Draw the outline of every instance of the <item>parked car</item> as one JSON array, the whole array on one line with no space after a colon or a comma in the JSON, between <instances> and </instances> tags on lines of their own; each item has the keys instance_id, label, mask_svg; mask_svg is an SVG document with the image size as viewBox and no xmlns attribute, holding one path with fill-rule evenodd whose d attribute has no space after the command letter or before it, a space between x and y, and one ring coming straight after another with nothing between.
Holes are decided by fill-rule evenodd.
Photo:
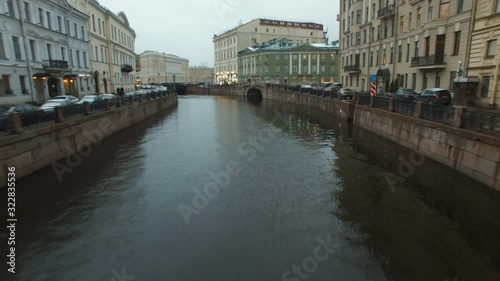
<instances>
[{"instance_id":1,"label":"parked car","mask_svg":"<svg viewBox=\"0 0 500 281\"><path fill-rule=\"evenodd\" d=\"M394 94L394 98L409 101L414 101L418 95L419 94L412 89L398 89Z\"/></svg>"},{"instance_id":2,"label":"parked car","mask_svg":"<svg viewBox=\"0 0 500 281\"><path fill-rule=\"evenodd\" d=\"M69 102L70 104L74 104L78 103L79 99L74 96L70 95L60 95L52 98L52 100L65 100Z\"/></svg>"},{"instance_id":3,"label":"parked car","mask_svg":"<svg viewBox=\"0 0 500 281\"><path fill-rule=\"evenodd\" d=\"M81 104L85 102L87 102L91 104L95 102L101 101L104 99L99 95L87 95L85 96L77 103Z\"/></svg>"},{"instance_id":4,"label":"parked car","mask_svg":"<svg viewBox=\"0 0 500 281\"><path fill-rule=\"evenodd\" d=\"M354 91L352 89L346 88L341 88L338 92L341 98L342 99L346 99L348 98L352 100L354 96Z\"/></svg>"},{"instance_id":5,"label":"parked car","mask_svg":"<svg viewBox=\"0 0 500 281\"><path fill-rule=\"evenodd\" d=\"M114 94L103 94L99 96L103 99L101 100L109 100L113 101L117 99L117 96Z\"/></svg>"},{"instance_id":6,"label":"parked car","mask_svg":"<svg viewBox=\"0 0 500 281\"><path fill-rule=\"evenodd\" d=\"M7 128L10 121L10 112L16 112L20 113L21 121L23 125L28 125L38 123L46 119L46 115L44 111L37 107L30 104L0 104L0 132Z\"/></svg>"},{"instance_id":7,"label":"parked car","mask_svg":"<svg viewBox=\"0 0 500 281\"><path fill-rule=\"evenodd\" d=\"M422 90L420 94L416 97L416 101L421 101L422 103L435 104L448 105L450 104L452 100L450 91L446 89L438 88L428 88L430 89L426 89Z\"/></svg>"},{"instance_id":8,"label":"parked car","mask_svg":"<svg viewBox=\"0 0 500 281\"><path fill-rule=\"evenodd\" d=\"M70 102L64 99L51 99L42 105L40 108L46 112L53 112L55 107L58 106L65 106L70 105Z\"/></svg>"},{"instance_id":9,"label":"parked car","mask_svg":"<svg viewBox=\"0 0 500 281\"><path fill-rule=\"evenodd\" d=\"M132 97L136 96L140 94L139 91L129 91L131 92L126 92L124 95L124 97L128 97L132 96Z\"/></svg>"}]
</instances>

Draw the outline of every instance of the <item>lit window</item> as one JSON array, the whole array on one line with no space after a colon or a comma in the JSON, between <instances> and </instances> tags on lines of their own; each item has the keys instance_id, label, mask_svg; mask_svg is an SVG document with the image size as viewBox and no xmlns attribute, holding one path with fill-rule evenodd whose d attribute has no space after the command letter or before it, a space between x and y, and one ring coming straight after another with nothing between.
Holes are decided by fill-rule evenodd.
<instances>
[{"instance_id":1,"label":"lit window","mask_svg":"<svg viewBox=\"0 0 500 281\"><path fill-rule=\"evenodd\" d=\"M448 0L441 0L440 7L440 12L439 17L441 18L445 18L449 16L449 9L450 1Z\"/></svg>"}]
</instances>

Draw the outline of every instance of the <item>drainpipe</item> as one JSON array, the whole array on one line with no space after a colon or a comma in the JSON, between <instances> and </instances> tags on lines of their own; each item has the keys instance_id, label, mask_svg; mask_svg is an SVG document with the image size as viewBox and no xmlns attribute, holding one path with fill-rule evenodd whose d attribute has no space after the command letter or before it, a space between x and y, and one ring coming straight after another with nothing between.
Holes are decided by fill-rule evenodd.
<instances>
[{"instance_id":1,"label":"drainpipe","mask_svg":"<svg viewBox=\"0 0 500 281\"><path fill-rule=\"evenodd\" d=\"M24 9L21 9L21 5L20 0L17 0L16 3L19 13L22 33L23 37L24 45L25 56L27 64L28 75L29 85L32 92L32 100L34 101L38 101L36 95L36 90L34 86L33 79L32 69L31 64L29 48L29 40L27 39L26 32L26 27L24 21Z\"/></svg>"},{"instance_id":2,"label":"drainpipe","mask_svg":"<svg viewBox=\"0 0 500 281\"><path fill-rule=\"evenodd\" d=\"M465 69L464 77L468 77L468 69L470 61L470 51L472 43L472 33L475 27L475 22L477 7L477 0L473 0L469 27L468 34L467 44L464 62L464 71Z\"/></svg>"},{"instance_id":3,"label":"drainpipe","mask_svg":"<svg viewBox=\"0 0 500 281\"><path fill-rule=\"evenodd\" d=\"M496 103L495 103L497 91L496 90L498 85L499 79L498 79L500 68L500 60L499 55L500 57L500 52L499 48L497 48L496 59L496 65L494 75L493 86L491 90L490 105L491 106L495 106Z\"/></svg>"}]
</instances>

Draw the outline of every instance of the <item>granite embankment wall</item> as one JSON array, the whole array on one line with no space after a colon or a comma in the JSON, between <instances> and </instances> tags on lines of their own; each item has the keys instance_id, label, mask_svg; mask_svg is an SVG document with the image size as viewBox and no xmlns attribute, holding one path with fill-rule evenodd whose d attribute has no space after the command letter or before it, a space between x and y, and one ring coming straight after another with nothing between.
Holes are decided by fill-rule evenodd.
<instances>
[{"instance_id":1,"label":"granite embankment wall","mask_svg":"<svg viewBox=\"0 0 500 281\"><path fill-rule=\"evenodd\" d=\"M64 158L68 160L66 164L71 167L70 155L77 153L85 154L105 138L138 122L177 105L177 95L159 98L139 103L132 104L82 117L72 120L18 134L0 138L0 164L2 168L0 172L0 188L7 184L7 167L15 167L15 176L16 180L31 174Z\"/></svg>"},{"instance_id":2,"label":"granite embankment wall","mask_svg":"<svg viewBox=\"0 0 500 281\"><path fill-rule=\"evenodd\" d=\"M258 87L264 99L274 100L279 102L297 104L310 107L319 110L336 117L354 123L354 130L358 126L384 137L389 140L455 169L500 192L500 138L447 125L368 106L358 105L354 103L307 94L303 94L269 87ZM247 89L241 88L228 88L226 89L211 89L210 94L215 95L245 95Z\"/></svg>"}]
</instances>

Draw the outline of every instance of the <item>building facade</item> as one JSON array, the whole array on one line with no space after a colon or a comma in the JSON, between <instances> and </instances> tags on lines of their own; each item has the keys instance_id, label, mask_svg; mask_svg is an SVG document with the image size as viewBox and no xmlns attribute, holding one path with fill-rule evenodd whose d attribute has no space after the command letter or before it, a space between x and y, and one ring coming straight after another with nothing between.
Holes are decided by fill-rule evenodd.
<instances>
[{"instance_id":1,"label":"building facade","mask_svg":"<svg viewBox=\"0 0 500 281\"><path fill-rule=\"evenodd\" d=\"M338 82L339 73L338 70L338 47L336 46L319 43L311 44L304 44L280 41L278 42L272 42L268 45L264 44L263 46L257 48L249 47L238 53L238 61L240 78L239 82L262 81L268 83L282 84L301 83L307 83ZM235 78L234 73L230 72L217 73L216 82L224 84Z\"/></svg>"},{"instance_id":2,"label":"building facade","mask_svg":"<svg viewBox=\"0 0 500 281\"><path fill-rule=\"evenodd\" d=\"M500 101L500 83L499 79L500 73L500 49L498 40L500 39L500 0L489 0L485 1L477 0L475 1L473 32L472 30L471 41L470 61L468 65L467 73L469 77L474 77L479 78L476 94L479 100L479 104L483 106L493 106L497 108Z\"/></svg>"},{"instance_id":3,"label":"building facade","mask_svg":"<svg viewBox=\"0 0 500 281\"><path fill-rule=\"evenodd\" d=\"M5 5L0 5L0 19L4 23L0 28L0 69L1 73L0 88L0 103L21 103L31 101L42 102L57 95L68 94L79 96L89 93L91 84L88 37L86 24L88 17L69 6L67 2L63 0L40 1L28 0L7 0Z\"/></svg>"},{"instance_id":4,"label":"building facade","mask_svg":"<svg viewBox=\"0 0 500 281\"><path fill-rule=\"evenodd\" d=\"M204 83L213 82L214 72L214 68L212 67L198 66L199 67L194 66L196 67L189 67L188 82L193 83L198 83L202 82Z\"/></svg>"},{"instance_id":5,"label":"building facade","mask_svg":"<svg viewBox=\"0 0 500 281\"><path fill-rule=\"evenodd\" d=\"M411 88L420 91L421 89L435 87L453 90L453 82L457 75L457 69L467 67L470 49L468 44L471 32L472 1L459 0L455 1L445 0L367 0L357 1L343 0L341 4L341 13L338 18L340 25L341 84L358 91L369 91L371 79L377 80L377 92L388 92L390 84L394 83L397 87Z\"/></svg>"},{"instance_id":6,"label":"building facade","mask_svg":"<svg viewBox=\"0 0 500 281\"><path fill-rule=\"evenodd\" d=\"M92 75L93 83L92 92L97 93L109 93L116 92L116 88L122 88L126 91L134 90L136 86L136 63L135 44L136 34L130 25L126 15L123 11L115 14L96 0L67 0L70 5L88 16L87 26L89 33L89 56L91 63Z\"/></svg>"},{"instance_id":7,"label":"building facade","mask_svg":"<svg viewBox=\"0 0 500 281\"><path fill-rule=\"evenodd\" d=\"M254 47L263 43L274 39L279 40L287 39L289 42L300 43L324 43L327 39L325 38L326 34L323 30L323 25L310 22L295 22L265 19L256 19L234 28L219 35L214 35L213 39L214 47L214 67L215 75L219 76L221 73L232 72L238 76L239 69L237 56L238 52L243 50L248 47Z\"/></svg>"},{"instance_id":8,"label":"building facade","mask_svg":"<svg viewBox=\"0 0 500 281\"><path fill-rule=\"evenodd\" d=\"M188 78L189 60L175 55L148 50L144 52L140 55L141 59L141 70L139 78L142 84L158 83L184 82L188 82Z\"/></svg>"}]
</instances>

